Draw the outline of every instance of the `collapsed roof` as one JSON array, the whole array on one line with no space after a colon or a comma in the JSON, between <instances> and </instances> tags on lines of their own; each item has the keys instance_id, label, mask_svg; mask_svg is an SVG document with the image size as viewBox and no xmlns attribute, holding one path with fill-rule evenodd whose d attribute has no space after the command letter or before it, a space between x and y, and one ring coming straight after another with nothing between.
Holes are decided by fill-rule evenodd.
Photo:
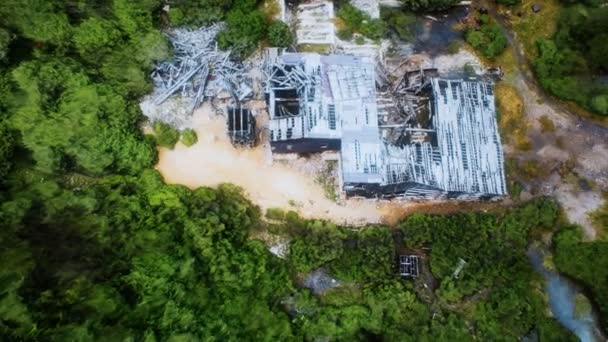
<instances>
[{"instance_id":1,"label":"collapsed roof","mask_svg":"<svg viewBox=\"0 0 608 342\"><path fill-rule=\"evenodd\" d=\"M334 55L323 56L309 53L286 53L279 56L270 52L267 63L266 99L269 107L271 144L274 153L306 153L334 150L340 150L343 188L348 195L380 196L486 198L506 195L503 154L496 123L492 84L458 79L449 80L436 77L416 76L412 78L415 82L398 83L389 96L378 97L375 81L375 66L369 59L350 56ZM383 103L382 110L377 109L379 101ZM386 106L385 101L394 102Z\"/></svg>"}]
</instances>

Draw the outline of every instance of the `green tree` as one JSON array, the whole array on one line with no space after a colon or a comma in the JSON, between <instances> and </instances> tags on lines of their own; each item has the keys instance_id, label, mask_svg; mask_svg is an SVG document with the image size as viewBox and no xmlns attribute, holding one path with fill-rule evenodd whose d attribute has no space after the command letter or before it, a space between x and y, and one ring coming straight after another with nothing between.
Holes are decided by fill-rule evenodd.
<instances>
[{"instance_id":1,"label":"green tree","mask_svg":"<svg viewBox=\"0 0 608 342\"><path fill-rule=\"evenodd\" d=\"M13 135L5 122L0 121L0 184L2 183L12 166L13 162L13 156L14 142Z\"/></svg>"},{"instance_id":2,"label":"green tree","mask_svg":"<svg viewBox=\"0 0 608 342\"><path fill-rule=\"evenodd\" d=\"M0 28L0 63L4 61L7 57L9 49L9 45L12 39L11 33L8 31L2 28Z\"/></svg>"},{"instance_id":3,"label":"green tree","mask_svg":"<svg viewBox=\"0 0 608 342\"><path fill-rule=\"evenodd\" d=\"M271 46L282 47L287 47L293 43L293 36L290 29L288 25L281 21L275 21L269 26L268 31L268 39Z\"/></svg>"},{"instance_id":4,"label":"green tree","mask_svg":"<svg viewBox=\"0 0 608 342\"><path fill-rule=\"evenodd\" d=\"M480 17L481 25L479 30L469 29L465 35L465 40L486 57L492 59L497 57L507 48L507 40L500 26L492 18L487 15L481 15Z\"/></svg>"},{"instance_id":5,"label":"green tree","mask_svg":"<svg viewBox=\"0 0 608 342\"><path fill-rule=\"evenodd\" d=\"M218 43L221 49L231 49L237 56L244 57L250 54L257 47L257 43L266 35L266 24L264 16L259 10L250 10L246 12L239 10L232 10L227 16L226 21L228 25L228 29L221 32L218 36Z\"/></svg>"},{"instance_id":6,"label":"green tree","mask_svg":"<svg viewBox=\"0 0 608 342\"><path fill-rule=\"evenodd\" d=\"M196 132L192 129L185 129L185 130L181 132L181 140L183 144L189 147L195 144L198 140L198 138Z\"/></svg>"},{"instance_id":7,"label":"green tree","mask_svg":"<svg viewBox=\"0 0 608 342\"><path fill-rule=\"evenodd\" d=\"M179 140L179 131L167 124L159 121L158 121L153 124L153 128L156 140L158 145L172 149Z\"/></svg>"}]
</instances>

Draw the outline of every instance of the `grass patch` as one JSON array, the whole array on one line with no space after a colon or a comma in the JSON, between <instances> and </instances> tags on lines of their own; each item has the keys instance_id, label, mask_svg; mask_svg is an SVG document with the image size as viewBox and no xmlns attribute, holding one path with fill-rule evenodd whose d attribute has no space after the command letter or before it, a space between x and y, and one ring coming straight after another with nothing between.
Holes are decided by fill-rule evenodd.
<instances>
[{"instance_id":1,"label":"grass patch","mask_svg":"<svg viewBox=\"0 0 608 342\"><path fill-rule=\"evenodd\" d=\"M274 21L280 14L281 11L280 6L278 0L266 0L261 4L259 9L260 9L266 18L267 21L270 22Z\"/></svg>"},{"instance_id":2,"label":"grass patch","mask_svg":"<svg viewBox=\"0 0 608 342\"><path fill-rule=\"evenodd\" d=\"M511 14L508 18L512 26L513 31L517 34L517 38L523 45L527 59L530 61L534 60L538 55L536 47L536 41L542 38L547 39L551 38L556 31L561 5L558 0L523 0L519 5L513 8L502 7L502 12L506 14L509 8ZM533 4L539 4L541 8L540 12L534 14L531 8ZM521 13L521 17L516 15Z\"/></svg>"},{"instance_id":3,"label":"grass patch","mask_svg":"<svg viewBox=\"0 0 608 342\"><path fill-rule=\"evenodd\" d=\"M542 115L538 120L541 127L541 133L551 133L555 131L555 125L551 119L546 115Z\"/></svg>"},{"instance_id":4,"label":"grass patch","mask_svg":"<svg viewBox=\"0 0 608 342\"><path fill-rule=\"evenodd\" d=\"M519 165L523 176L529 179L534 178L538 178L547 174L547 170L539 161L535 160L527 160Z\"/></svg>"},{"instance_id":5,"label":"grass patch","mask_svg":"<svg viewBox=\"0 0 608 342\"><path fill-rule=\"evenodd\" d=\"M525 119L523 101L516 89L512 86L501 83L495 86L495 93L497 101L499 116L499 126L503 140L514 146L519 150L524 151L529 151L532 147L531 142L527 135L527 123Z\"/></svg>"},{"instance_id":6,"label":"grass patch","mask_svg":"<svg viewBox=\"0 0 608 342\"><path fill-rule=\"evenodd\" d=\"M335 177L335 171L338 165L337 161L331 160L325 162L325 166L323 170L319 174L317 177L317 181L323 188L326 197L331 200L335 202L339 200L339 195L337 191L337 181Z\"/></svg>"},{"instance_id":7,"label":"grass patch","mask_svg":"<svg viewBox=\"0 0 608 342\"><path fill-rule=\"evenodd\" d=\"M297 51L300 52L309 52L323 54L327 54L331 52L331 45L327 44L299 44L297 47Z\"/></svg>"},{"instance_id":8,"label":"grass patch","mask_svg":"<svg viewBox=\"0 0 608 342\"><path fill-rule=\"evenodd\" d=\"M265 215L267 219L282 221L284 220L286 215L284 210L280 208L268 208Z\"/></svg>"}]
</instances>

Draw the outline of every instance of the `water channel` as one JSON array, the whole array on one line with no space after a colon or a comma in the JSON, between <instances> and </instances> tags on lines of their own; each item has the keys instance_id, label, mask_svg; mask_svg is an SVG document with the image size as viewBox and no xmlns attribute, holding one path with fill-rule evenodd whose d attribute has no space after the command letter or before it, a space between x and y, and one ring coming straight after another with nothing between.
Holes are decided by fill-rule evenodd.
<instances>
[{"instance_id":1,"label":"water channel","mask_svg":"<svg viewBox=\"0 0 608 342\"><path fill-rule=\"evenodd\" d=\"M550 309L557 321L573 333L583 342L592 342L607 341L602 333L598 323L598 313L589 305L587 310L580 310L581 302L589 303L588 299L585 295L580 287L570 280L545 266L543 262L544 258L548 253L536 247L531 247L528 252L528 257L534 269L544 277L545 281L545 291L548 296Z\"/></svg>"}]
</instances>

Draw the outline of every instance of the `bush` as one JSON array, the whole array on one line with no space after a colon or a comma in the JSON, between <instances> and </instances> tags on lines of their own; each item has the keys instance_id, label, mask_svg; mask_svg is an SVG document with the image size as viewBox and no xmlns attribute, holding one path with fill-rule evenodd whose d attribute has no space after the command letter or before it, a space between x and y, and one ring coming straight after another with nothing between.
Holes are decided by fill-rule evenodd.
<instances>
[{"instance_id":1,"label":"bush","mask_svg":"<svg viewBox=\"0 0 608 342\"><path fill-rule=\"evenodd\" d=\"M591 108L596 112L603 115L608 115L608 94L594 96L591 102Z\"/></svg>"},{"instance_id":2,"label":"bush","mask_svg":"<svg viewBox=\"0 0 608 342\"><path fill-rule=\"evenodd\" d=\"M579 5L564 8L561 12L557 31L551 39L541 39L537 41L538 56L533 62L534 70L542 87L552 94L562 99L573 101L589 110L601 115L608 115L608 90L606 86L595 80L593 76L601 73L608 68L608 24L608 8L592 9Z\"/></svg>"},{"instance_id":3,"label":"bush","mask_svg":"<svg viewBox=\"0 0 608 342\"><path fill-rule=\"evenodd\" d=\"M183 144L189 147L195 144L198 140L198 138L196 132L192 129L186 129L182 132L181 136L181 140Z\"/></svg>"},{"instance_id":4,"label":"bush","mask_svg":"<svg viewBox=\"0 0 608 342\"><path fill-rule=\"evenodd\" d=\"M507 40L501 28L492 18L487 15L480 15L481 27L477 30L469 29L465 35L465 40L470 44L484 56L490 59L493 59L499 56L507 47Z\"/></svg>"},{"instance_id":5,"label":"bush","mask_svg":"<svg viewBox=\"0 0 608 342\"><path fill-rule=\"evenodd\" d=\"M450 54L454 54L458 53L461 47L461 43L457 41L452 41L448 46L448 53Z\"/></svg>"},{"instance_id":6,"label":"bush","mask_svg":"<svg viewBox=\"0 0 608 342\"><path fill-rule=\"evenodd\" d=\"M381 7L381 16L382 20L387 24L388 29L394 31L401 40L406 41L410 41L414 38L415 30L416 17L410 13L403 12L401 9L389 8Z\"/></svg>"},{"instance_id":7,"label":"bush","mask_svg":"<svg viewBox=\"0 0 608 342\"><path fill-rule=\"evenodd\" d=\"M266 218L273 220L284 220L286 215L283 209L279 208L268 208L266 211Z\"/></svg>"},{"instance_id":8,"label":"bush","mask_svg":"<svg viewBox=\"0 0 608 342\"><path fill-rule=\"evenodd\" d=\"M538 120L541 126L541 133L545 133L548 132L550 133L555 131L555 125L551 119L546 115L542 115Z\"/></svg>"},{"instance_id":9,"label":"bush","mask_svg":"<svg viewBox=\"0 0 608 342\"><path fill-rule=\"evenodd\" d=\"M168 124L158 121L154 123L153 128L157 144L161 146L166 147L172 149L175 145L179 139L179 132Z\"/></svg>"},{"instance_id":10,"label":"bush","mask_svg":"<svg viewBox=\"0 0 608 342\"><path fill-rule=\"evenodd\" d=\"M350 28L346 27L348 28L343 28L339 30L338 29L337 35L339 39L347 41L353 38L353 32Z\"/></svg>"},{"instance_id":11,"label":"bush","mask_svg":"<svg viewBox=\"0 0 608 342\"><path fill-rule=\"evenodd\" d=\"M234 55L243 58L247 56L253 52L257 46L258 42L265 36L266 30L266 21L263 13L258 10L253 10L246 12L239 10L233 10L228 15L226 21L229 28L218 35L218 44L221 49L231 49Z\"/></svg>"},{"instance_id":12,"label":"bush","mask_svg":"<svg viewBox=\"0 0 608 342\"><path fill-rule=\"evenodd\" d=\"M373 19L367 14L351 5L343 5L337 14L346 24L346 30L349 30L351 33L356 32L361 34L368 38L376 40L381 39L386 33L386 27L383 21L378 19ZM348 32L341 32L345 37L348 36Z\"/></svg>"},{"instance_id":13,"label":"bush","mask_svg":"<svg viewBox=\"0 0 608 342\"><path fill-rule=\"evenodd\" d=\"M274 21L268 29L268 40L271 46L278 47L287 47L293 43L293 36L290 29L288 25L281 21Z\"/></svg>"}]
</instances>

